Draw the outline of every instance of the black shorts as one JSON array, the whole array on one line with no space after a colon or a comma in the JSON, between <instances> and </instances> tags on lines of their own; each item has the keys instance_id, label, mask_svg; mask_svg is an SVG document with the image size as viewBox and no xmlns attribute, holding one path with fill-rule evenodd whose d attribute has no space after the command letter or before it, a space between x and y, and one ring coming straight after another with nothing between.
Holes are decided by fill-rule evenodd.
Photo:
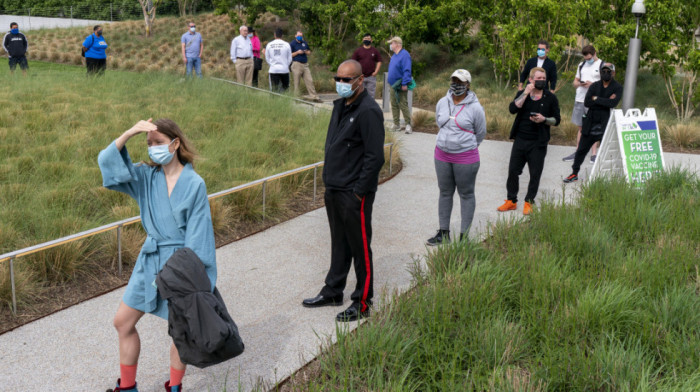
<instances>
[{"instance_id":1,"label":"black shorts","mask_svg":"<svg viewBox=\"0 0 700 392\"><path fill-rule=\"evenodd\" d=\"M27 70L28 69L28 65L27 61L26 56L21 56L23 57L10 57L9 60L9 64L10 70L14 71L16 69L16 65L19 64L21 69L23 70Z\"/></svg>"}]
</instances>

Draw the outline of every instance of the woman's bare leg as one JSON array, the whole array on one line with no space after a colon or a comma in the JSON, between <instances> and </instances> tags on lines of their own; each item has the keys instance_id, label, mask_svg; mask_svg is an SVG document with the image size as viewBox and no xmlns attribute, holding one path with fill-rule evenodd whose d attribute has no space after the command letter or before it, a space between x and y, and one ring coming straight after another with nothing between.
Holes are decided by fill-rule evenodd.
<instances>
[{"instance_id":1,"label":"woman's bare leg","mask_svg":"<svg viewBox=\"0 0 700 392\"><path fill-rule=\"evenodd\" d=\"M137 331L135 327L137 323L144 314L144 312L134 309L121 302L113 321L114 326L118 333L119 341L120 364L131 366L137 364L140 352L140 339Z\"/></svg>"}]
</instances>

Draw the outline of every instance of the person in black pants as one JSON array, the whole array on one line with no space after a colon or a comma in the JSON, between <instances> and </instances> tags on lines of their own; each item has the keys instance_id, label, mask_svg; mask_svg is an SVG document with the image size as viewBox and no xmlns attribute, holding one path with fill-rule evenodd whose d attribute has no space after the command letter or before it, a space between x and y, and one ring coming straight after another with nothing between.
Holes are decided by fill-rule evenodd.
<instances>
[{"instance_id":1,"label":"person in black pants","mask_svg":"<svg viewBox=\"0 0 700 392\"><path fill-rule=\"evenodd\" d=\"M378 183L378 176L384 162L383 142L385 137L382 112L374 99L364 90L361 64L354 60L347 60L340 65L335 77L337 93L342 97L334 101L334 106L328 129L325 147L325 163L322 177L326 188L325 203L331 234L331 265L325 280L325 285L316 297L304 299L302 305L306 307L336 306L342 305L343 293L351 263L354 264L357 281L355 289L351 295L352 303L347 309L336 316L337 321L350 321L369 317L373 294L373 263L371 245L372 230L371 225L372 207Z\"/></svg>"},{"instance_id":2,"label":"person in black pants","mask_svg":"<svg viewBox=\"0 0 700 392\"><path fill-rule=\"evenodd\" d=\"M517 196L519 188L519 176L527 162L530 174L530 180L522 214L529 215L537 193L550 137L550 126L559 124L561 119L558 100L554 94L546 88L546 71L542 68L536 67L531 70L528 84L523 91L518 91L515 98L509 105L509 111L516 116L510 134L510 139L514 139L510 158L508 178L506 183L507 197L504 204L496 209L500 212L517 209Z\"/></svg>"},{"instance_id":3,"label":"person in black pants","mask_svg":"<svg viewBox=\"0 0 700 392\"><path fill-rule=\"evenodd\" d=\"M611 110L617 106L622 97L623 87L614 79L615 71L615 66L611 63L605 63L601 68L601 80L593 83L589 88L586 94L584 102L584 106L588 108L588 113L583 117L581 136L575 155L571 174L563 180L566 184L578 180L578 175L581 165L592 146L596 143L602 140L605 131L609 120Z\"/></svg>"},{"instance_id":4,"label":"person in black pants","mask_svg":"<svg viewBox=\"0 0 700 392\"><path fill-rule=\"evenodd\" d=\"M97 75L99 76L104 75L106 68L106 50L108 46L103 36L103 29L99 24L93 27L93 33L84 39L82 46L86 62L87 75Z\"/></svg>"}]
</instances>

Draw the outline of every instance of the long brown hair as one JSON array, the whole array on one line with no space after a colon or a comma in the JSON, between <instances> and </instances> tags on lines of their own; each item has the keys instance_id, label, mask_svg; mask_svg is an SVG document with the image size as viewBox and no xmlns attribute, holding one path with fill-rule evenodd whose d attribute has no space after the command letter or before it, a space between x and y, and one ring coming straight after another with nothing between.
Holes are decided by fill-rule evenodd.
<instances>
[{"instance_id":1,"label":"long brown hair","mask_svg":"<svg viewBox=\"0 0 700 392\"><path fill-rule=\"evenodd\" d=\"M176 152L178 160L184 165L190 163L194 168L194 161L197 156L195 149L191 145L178 125L170 119L166 118L162 118L154 121L153 124L157 126L157 131L172 139L178 138L180 142L179 146ZM149 160L147 164L150 166L160 166Z\"/></svg>"}]
</instances>

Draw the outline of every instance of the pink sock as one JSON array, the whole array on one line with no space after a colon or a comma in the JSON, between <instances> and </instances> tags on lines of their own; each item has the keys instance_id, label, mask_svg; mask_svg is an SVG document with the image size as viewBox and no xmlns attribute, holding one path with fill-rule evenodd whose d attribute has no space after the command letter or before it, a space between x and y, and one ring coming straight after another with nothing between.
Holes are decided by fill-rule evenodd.
<instances>
[{"instance_id":1,"label":"pink sock","mask_svg":"<svg viewBox=\"0 0 700 392\"><path fill-rule=\"evenodd\" d=\"M135 381L137 368L137 364L133 365L126 365L120 364L120 372L121 376L120 387L123 389L129 389L135 387Z\"/></svg>"},{"instance_id":2,"label":"pink sock","mask_svg":"<svg viewBox=\"0 0 700 392\"><path fill-rule=\"evenodd\" d=\"M185 370L178 370L176 369L171 366L170 369L170 381L169 385L171 386L175 386L180 385L184 376L185 372Z\"/></svg>"}]
</instances>

